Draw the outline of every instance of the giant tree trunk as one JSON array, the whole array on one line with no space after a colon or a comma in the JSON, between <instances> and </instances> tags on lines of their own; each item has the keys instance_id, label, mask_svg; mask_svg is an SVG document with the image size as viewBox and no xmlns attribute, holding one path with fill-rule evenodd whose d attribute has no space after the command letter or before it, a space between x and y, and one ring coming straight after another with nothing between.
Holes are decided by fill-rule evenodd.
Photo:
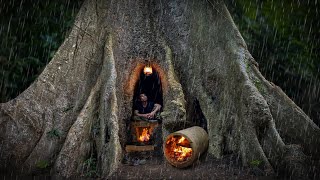
<instances>
[{"instance_id":1,"label":"giant tree trunk","mask_svg":"<svg viewBox=\"0 0 320 180\"><path fill-rule=\"evenodd\" d=\"M134 89L145 60L150 58L153 67L159 72L164 94L163 137L175 130L178 125L185 124L192 119L193 102L198 101L203 114L207 120L209 137L209 153L219 158L226 153L238 153L241 157L244 166L255 160L261 161L261 166L267 172L285 172L300 176L313 171L312 166L306 166L308 162L316 162L320 155L320 130L299 107L288 98L279 87L267 81L259 72L257 64L248 51L247 47L223 2L219 0L206 1L190 0L161 1L153 0L116 1L100 0L86 0L82 6L69 36L61 46L52 60L34 83L18 97L0 106L0 168L8 170L13 168L21 173L29 173L37 171L40 162L47 162L52 174L67 177L80 175L85 160L93 153L97 154L98 168L100 175L106 177L116 170L122 157L125 141L125 123L130 119Z\"/></svg>"}]
</instances>

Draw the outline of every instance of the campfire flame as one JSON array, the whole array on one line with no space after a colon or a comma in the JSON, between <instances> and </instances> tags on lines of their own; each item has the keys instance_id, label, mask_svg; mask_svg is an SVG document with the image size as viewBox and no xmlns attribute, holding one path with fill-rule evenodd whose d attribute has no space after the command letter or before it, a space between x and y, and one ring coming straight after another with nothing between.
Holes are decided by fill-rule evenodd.
<instances>
[{"instance_id":1,"label":"campfire flame","mask_svg":"<svg viewBox=\"0 0 320 180\"><path fill-rule=\"evenodd\" d=\"M142 142L146 142L149 141L150 137L150 134L148 128L143 128L141 135L138 137L138 141Z\"/></svg>"},{"instance_id":2,"label":"campfire flame","mask_svg":"<svg viewBox=\"0 0 320 180\"><path fill-rule=\"evenodd\" d=\"M177 136L169 138L166 143L167 151L166 151L169 156L177 161L182 162L180 161L185 161L190 157L192 156L192 149L189 142L185 137L181 136L177 137Z\"/></svg>"}]
</instances>

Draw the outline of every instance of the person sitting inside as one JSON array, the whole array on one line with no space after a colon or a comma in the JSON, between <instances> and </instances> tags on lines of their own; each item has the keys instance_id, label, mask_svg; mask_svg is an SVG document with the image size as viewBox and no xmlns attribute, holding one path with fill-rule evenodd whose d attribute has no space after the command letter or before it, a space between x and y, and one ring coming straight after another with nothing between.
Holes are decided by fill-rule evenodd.
<instances>
[{"instance_id":1,"label":"person sitting inside","mask_svg":"<svg viewBox=\"0 0 320 180\"><path fill-rule=\"evenodd\" d=\"M139 121L143 121L156 120L161 121L160 114L161 105L148 100L146 94L142 93L139 96L139 100L136 104L134 109L134 113L133 120Z\"/></svg>"}]
</instances>

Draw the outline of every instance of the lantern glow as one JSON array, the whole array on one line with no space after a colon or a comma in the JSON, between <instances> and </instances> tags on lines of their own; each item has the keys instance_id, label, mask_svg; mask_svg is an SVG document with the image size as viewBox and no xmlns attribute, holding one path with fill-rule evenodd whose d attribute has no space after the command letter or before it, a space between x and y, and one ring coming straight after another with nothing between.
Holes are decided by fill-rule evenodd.
<instances>
[{"instance_id":1,"label":"lantern glow","mask_svg":"<svg viewBox=\"0 0 320 180\"><path fill-rule=\"evenodd\" d=\"M145 66L144 69L144 74L147 75L147 76L152 74L152 67L150 66Z\"/></svg>"}]
</instances>

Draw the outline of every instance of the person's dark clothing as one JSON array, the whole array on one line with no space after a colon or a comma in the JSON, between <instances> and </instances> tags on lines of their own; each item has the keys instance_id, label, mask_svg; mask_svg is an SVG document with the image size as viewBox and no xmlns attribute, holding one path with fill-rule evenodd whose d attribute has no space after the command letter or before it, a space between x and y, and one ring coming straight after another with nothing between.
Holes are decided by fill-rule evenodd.
<instances>
[{"instance_id":1,"label":"person's dark clothing","mask_svg":"<svg viewBox=\"0 0 320 180\"><path fill-rule=\"evenodd\" d=\"M151 113L154 107L154 103L150 101L147 101L147 106L145 107L143 107L142 102L138 101L140 102L137 102L135 106L135 110L138 110L140 114L144 114Z\"/></svg>"}]
</instances>

